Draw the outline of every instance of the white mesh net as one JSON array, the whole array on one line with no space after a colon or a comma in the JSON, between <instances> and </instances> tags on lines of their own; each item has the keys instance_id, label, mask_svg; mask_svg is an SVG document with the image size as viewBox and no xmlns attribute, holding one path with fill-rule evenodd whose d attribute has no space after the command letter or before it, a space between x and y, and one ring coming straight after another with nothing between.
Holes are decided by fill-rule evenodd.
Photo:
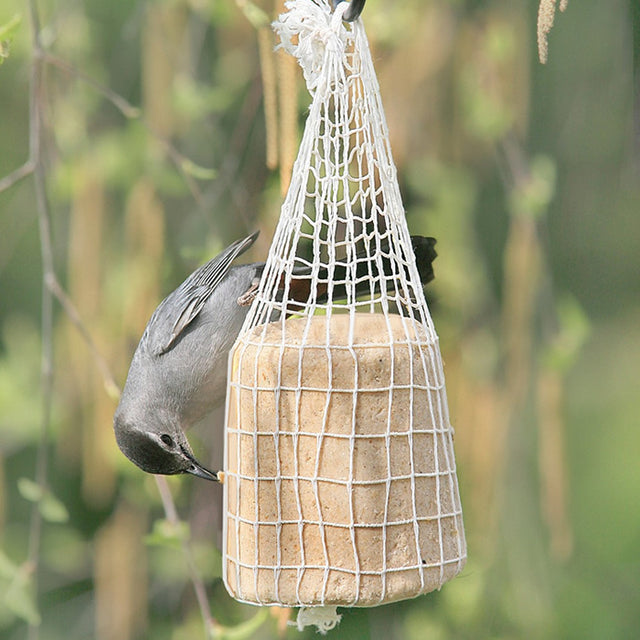
<instances>
[{"instance_id":1,"label":"white mesh net","mask_svg":"<svg viewBox=\"0 0 640 640\"><path fill-rule=\"evenodd\" d=\"M285 4L288 10L274 26L286 50L298 57L313 99L290 186L256 297L230 359L225 460L224 582L238 600L260 604L368 606L415 596L439 587L464 567L466 549L439 343L425 302L422 280L428 279L432 246L411 238L408 232L377 83L362 22L342 23L346 2L333 11L328 0L299 0Z\"/></svg>"}]
</instances>

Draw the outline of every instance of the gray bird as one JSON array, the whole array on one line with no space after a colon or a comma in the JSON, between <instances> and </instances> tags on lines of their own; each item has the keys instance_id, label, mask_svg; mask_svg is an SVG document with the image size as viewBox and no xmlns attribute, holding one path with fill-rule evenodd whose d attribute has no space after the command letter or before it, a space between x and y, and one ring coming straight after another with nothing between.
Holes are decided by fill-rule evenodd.
<instances>
[{"instance_id":1,"label":"gray bird","mask_svg":"<svg viewBox=\"0 0 640 640\"><path fill-rule=\"evenodd\" d=\"M227 363L229 353L243 324L266 264L260 263L232 266L233 261L253 244L257 236L257 232L236 242L194 272L174 291L162 301L151 317L133 357L123 392L114 417L114 427L117 444L129 459L147 473L168 475L186 473L210 480L219 480L218 474L209 470L196 460L185 434L186 430L223 403L226 393ZM423 285L433 279L432 261L436 258L434 238L412 236L412 243L418 269ZM294 275L290 287L291 300L303 303L309 301L311 281L303 269ZM368 263L358 262L355 281L370 273ZM325 284L319 285L314 295L318 301L326 300L326 273ZM346 273L339 273L337 265L331 277L335 281L346 280ZM333 298L338 299L347 292L344 287L332 290ZM390 273L389 260L383 259L385 275ZM363 291L371 292L368 284Z\"/></svg>"}]
</instances>

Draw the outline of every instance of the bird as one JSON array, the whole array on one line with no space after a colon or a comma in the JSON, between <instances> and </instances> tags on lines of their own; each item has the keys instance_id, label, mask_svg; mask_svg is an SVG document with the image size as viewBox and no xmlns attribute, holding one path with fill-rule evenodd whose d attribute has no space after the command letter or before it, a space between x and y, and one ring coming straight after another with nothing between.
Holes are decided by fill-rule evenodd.
<instances>
[{"instance_id":1,"label":"bird","mask_svg":"<svg viewBox=\"0 0 640 640\"><path fill-rule=\"evenodd\" d=\"M184 282L161 302L152 315L134 353L113 422L116 442L126 457L145 472L164 475L189 474L212 481L221 481L220 473L209 470L196 459L185 433L191 427L223 403L226 393L228 355L241 330L265 268L264 262L236 265L232 263L256 241L259 231L233 243L214 258L194 271ZM327 302L329 269L315 278L316 290L311 292L312 280L309 267L304 265L295 268L291 277L286 312L293 312L312 298L317 302ZM346 265L335 264L331 272L332 281L336 283L331 290L332 299L347 298L348 281L353 282L352 291L372 294L371 279L371 260L361 260L359 253L353 275L348 279ZM412 235L411 241L421 282L425 285L434 278L432 263L436 256L435 238ZM392 271L386 240L380 243L382 271L389 287L398 275Z\"/></svg>"}]
</instances>

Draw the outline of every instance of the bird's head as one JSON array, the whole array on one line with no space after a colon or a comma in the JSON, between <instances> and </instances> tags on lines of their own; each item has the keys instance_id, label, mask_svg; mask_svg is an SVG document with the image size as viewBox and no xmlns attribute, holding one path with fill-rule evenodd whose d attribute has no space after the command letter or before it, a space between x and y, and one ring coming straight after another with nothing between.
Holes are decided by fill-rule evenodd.
<instances>
[{"instance_id":1,"label":"bird's head","mask_svg":"<svg viewBox=\"0 0 640 640\"><path fill-rule=\"evenodd\" d=\"M150 428L128 419L122 414L117 412L113 422L117 444L126 457L144 471L153 474L172 475L176 474L187 473L209 480L218 481L218 477L215 473L210 471L197 461L185 436L180 427L161 421Z\"/></svg>"}]
</instances>

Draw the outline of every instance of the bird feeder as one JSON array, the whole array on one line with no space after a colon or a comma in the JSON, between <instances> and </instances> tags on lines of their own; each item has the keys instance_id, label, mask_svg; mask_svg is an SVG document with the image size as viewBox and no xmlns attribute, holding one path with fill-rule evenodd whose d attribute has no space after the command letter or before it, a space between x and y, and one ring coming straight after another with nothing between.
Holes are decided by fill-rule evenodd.
<instances>
[{"instance_id":1,"label":"bird feeder","mask_svg":"<svg viewBox=\"0 0 640 640\"><path fill-rule=\"evenodd\" d=\"M441 355L411 245L377 83L362 22L344 23L345 2L334 10L328 0L299 0L285 4L289 11L274 25L284 48L298 58L313 99L296 163L260 285L244 326L230 356L226 419L223 576L228 591L238 600L254 604L310 607L327 606L371 606L408 598L437 589L462 570L467 557Z\"/></svg>"}]
</instances>

